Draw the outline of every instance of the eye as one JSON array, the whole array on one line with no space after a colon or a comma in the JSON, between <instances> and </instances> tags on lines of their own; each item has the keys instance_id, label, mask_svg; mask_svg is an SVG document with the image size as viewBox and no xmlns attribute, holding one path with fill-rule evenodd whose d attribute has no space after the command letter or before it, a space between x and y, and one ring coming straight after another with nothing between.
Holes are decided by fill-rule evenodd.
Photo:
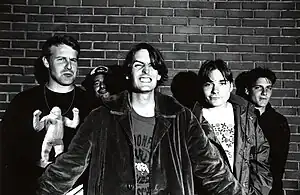
<instances>
[{"instance_id":1,"label":"eye","mask_svg":"<svg viewBox=\"0 0 300 195\"><path fill-rule=\"evenodd\" d=\"M78 59L77 61L77 58L73 58L69 60L73 62L73 63L77 63Z\"/></svg>"},{"instance_id":2,"label":"eye","mask_svg":"<svg viewBox=\"0 0 300 195\"><path fill-rule=\"evenodd\" d=\"M214 84L210 82L205 82L203 85L203 87L208 88L206 87L210 87Z\"/></svg>"},{"instance_id":3,"label":"eye","mask_svg":"<svg viewBox=\"0 0 300 195\"><path fill-rule=\"evenodd\" d=\"M270 91L272 90L272 86L270 86L266 87L267 90Z\"/></svg>"},{"instance_id":4,"label":"eye","mask_svg":"<svg viewBox=\"0 0 300 195\"><path fill-rule=\"evenodd\" d=\"M253 89L256 90L261 90L263 88L260 86L253 86Z\"/></svg>"},{"instance_id":5,"label":"eye","mask_svg":"<svg viewBox=\"0 0 300 195\"><path fill-rule=\"evenodd\" d=\"M224 81L220 81L221 86L222 85L226 85L227 83L227 81L225 79Z\"/></svg>"}]
</instances>

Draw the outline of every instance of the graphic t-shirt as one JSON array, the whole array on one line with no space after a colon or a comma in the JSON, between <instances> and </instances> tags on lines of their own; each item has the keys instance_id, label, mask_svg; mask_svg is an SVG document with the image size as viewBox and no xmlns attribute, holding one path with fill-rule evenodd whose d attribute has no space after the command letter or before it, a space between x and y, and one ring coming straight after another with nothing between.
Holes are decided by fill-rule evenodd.
<instances>
[{"instance_id":1,"label":"graphic t-shirt","mask_svg":"<svg viewBox=\"0 0 300 195\"><path fill-rule=\"evenodd\" d=\"M134 136L135 148L135 165L137 188L137 195L149 195L150 193L150 188L149 184L150 184L149 178L150 170L150 161L151 149L152 137L155 124L155 117L144 117L139 115L135 112L133 110L132 115L132 124Z\"/></svg>"},{"instance_id":2,"label":"graphic t-shirt","mask_svg":"<svg viewBox=\"0 0 300 195\"><path fill-rule=\"evenodd\" d=\"M226 154L230 164L231 170L233 170L234 158L234 115L233 108L231 103L227 103L227 105L224 109L218 110L216 113L216 110L207 109L203 109L203 115L204 117L208 122L211 126L218 140L221 144Z\"/></svg>"}]
</instances>

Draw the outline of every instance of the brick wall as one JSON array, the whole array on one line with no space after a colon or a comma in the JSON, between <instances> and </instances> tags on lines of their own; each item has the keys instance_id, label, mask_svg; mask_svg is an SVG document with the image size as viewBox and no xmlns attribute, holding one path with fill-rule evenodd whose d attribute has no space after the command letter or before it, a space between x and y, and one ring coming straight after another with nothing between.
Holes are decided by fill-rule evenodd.
<instances>
[{"instance_id":1,"label":"brick wall","mask_svg":"<svg viewBox=\"0 0 300 195\"><path fill-rule=\"evenodd\" d=\"M132 43L148 41L161 50L167 62L170 73L170 79L160 90L170 95L169 86L172 78L177 72L187 70L197 70L203 60L220 58L228 62L235 76L242 71L259 66L265 66L276 72L278 79L272 100L272 104L283 114L287 117L290 124L292 133L288 160L284 177L284 184L286 195L293 195L300 194L300 92L300 54L299 56L300 42L300 1L281 0L267 1L262 0L236 1L227 0L219 1L181 0L174 1L164 0L46 0L1 0L0 7L0 118L2 117L11 99L19 92L36 85L33 75L33 64L45 39L54 34L68 34L72 35L81 42L82 52L80 63L80 73L79 84L84 75L94 66L102 64L109 65L120 64Z\"/></svg>"}]
</instances>

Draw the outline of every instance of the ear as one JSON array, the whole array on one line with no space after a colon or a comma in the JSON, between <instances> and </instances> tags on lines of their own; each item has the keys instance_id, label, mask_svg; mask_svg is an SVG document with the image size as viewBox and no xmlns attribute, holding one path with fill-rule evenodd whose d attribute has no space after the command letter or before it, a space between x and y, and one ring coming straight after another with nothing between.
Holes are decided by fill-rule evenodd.
<instances>
[{"instance_id":1,"label":"ear","mask_svg":"<svg viewBox=\"0 0 300 195\"><path fill-rule=\"evenodd\" d=\"M50 66L48 61L44 55L42 58L43 63L46 68L50 68L48 67Z\"/></svg>"},{"instance_id":2,"label":"ear","mask_svg":"<svg viewBox=\"0 0 300 195\"><path fill-rule=\"evenodd\" d=\"M234 91L233 90L233 83L231 81L230 86L230 92Z\"/></svg>"},{"instance_id":3,"label":"ear","mask_svg":"<svg viewBox=\"0 0 300 195\"><path fill-rule=\"evenodd\" d=\"M249 91L246 87L245 89L245 94L248 95L249 95Z\"/></svg>"},{"instance_id":4,"label":"ear","mask_svg":"<svg viewBox=\"0 0 300 195\"><path fill-rule=\"evenodd\" d=\"M161 75L158 75L157 80L158 82L161 78Z\"/></svg>"}]
</instances>

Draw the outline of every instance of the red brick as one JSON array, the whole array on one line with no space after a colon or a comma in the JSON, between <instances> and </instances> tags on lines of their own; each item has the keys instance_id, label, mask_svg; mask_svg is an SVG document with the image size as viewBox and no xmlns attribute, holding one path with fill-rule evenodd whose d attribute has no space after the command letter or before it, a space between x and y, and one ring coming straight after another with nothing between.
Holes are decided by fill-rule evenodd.
<instances>
[{"instance_id":1,"label":"red brick","mask_svg":"<svg viewBox=\"0 0 300 195\"><path fill-rule=\"evenodd\" d=\"M295 90L287 89L273 89L272 96L275 97L295 97L296 93L295 94ZM282 114L296 115L296 109L292 108L281 108L277 110L280 110Z\"/></svg>"},{"instance_id":2,"label":"red brick","mask_svg":"<svg viewBox=\"0 0 300 195\"><path fill-rule=\"evenodd\" d=\"M284 19L285 20L281 19L273 19L275 20L270 20L269 22L269 26L272 27L293 27L295 26L295 22L294 20Z\"/></svg>"},{"instance_id":3,"label":"red brick","mask_svg":"<svg viewBox=\"0 0 300 195\"><path fill-rule=\"evenodd\" d=\"M119 48L119 47L118 43L102 42L95 42L94 45L94 49L98 49L111 50L118 50Z\"/></svg>"},{"instance_id":4,"label":"red brick","mask_svg":"<svg viewBox=\"0 0 300 195\"><path fill-rule=\"evenodd\" d=\"M186 1L180 1L176 0L178 1L168 0L163 0L162 3L162 7L171 8L187 8L188 4L188 2Z\"/></svg>"},{"instance_id":5,"label":"red brick","mask_svg":"<svg viewBox=\"0 0 300 195\"><path fill-rule=\"evenodd\" d=\"M157 48L158 50L162 52L163 51L173 51L173 43L152 43L150 44L154 46L153 47Z\"/></svg>"},{"instance_id":6,"label":"red brick","mask_svg":"<svg viewBox=\"0 0 300 195\"><path fill-rule=\"evenodd\" d=\"M280 34L280 29L278 28L255 28L254 30L254 34L257 35L273 36L279 36Z\"/></svg>"},{"instance_id":7,"label":"red brick","mask_svg":"<svg viewBox=\"0 0 300 195\"><path fill-rule=\"evenodd\" d=\"M82 33L80 36L80 40L93 41L104 41L106 39L106 35L105 34L95 33Z\"/></svg>"},{"instance_id":8,"label":"red brick","mask_svg":"<svg viewBox=\"0 0 300 195\"><path fill-rule=\"evenodd\" d=\"M80 19L80 23L94 23L92 24L97 23L105 23L105 21L106 17L104 16L81 16Z\"/></svg>"},{"instance_id":9,"label":"red brick","mask_svg":"<svg viewBox=\"0 0 300 195\"><path fill-rule=\"evenodd\" d=\"M226 45L214 44L202 44L201 47L201 51L206 52L225 52L227 51L227 47Z\"/></svg>"},{"instance_id":10,"label":"red brick","mask_svg":"<svg viewBox=\"0 0 300 195\"><path fill-rule=\"evenodd\" d=\"M11 76L10 79L10 83L17 84L32 83L36 82L35 81L35 78L32 76Z\"/></svg>"},{"instance_id":11,"label":"red brick","mask_svg":"<svg viewBox=\"0 0 300 195\"><path fill-rule=\"evenodd\" d=\"M82 5L85 6L103 6L107 5L107 0L96 0L98 1L92 0L82 0Z\"/></svg>"},{"instance_id":12,"label":"red brick","mask_svg":"<svg viewBox=\"0 0 300 195\"><path fill-rule=\"evenodd\" d=\"M253 10L251 9L255 10L262 9L264 10L267 9L267 3L265 2L243 2L242 5L242 9L249 9Z\"/></svg>"},{"instance_id":13,"label":"red brick","mask_svg":"<svg viewBox=\"0 0 300 195\"><path fill-rule=\"evenodd\" d=\"M285 36L299 36L300 32L300 29L282 29L282 35Z\"/></svg>"},{"instance_id":14,"label":"red brick","mask_svg":"<svg viewBox=\"0 0 300 195\"><path fill-rule=\"evenodd\" d=\"M16 65L29 66L33 66L36 60L36 58L32 59L33 58L12 58L11 61L11 65Z\"/></svg>"},{"instance_id":15,"label":"red brick","mask_svg":"<svg viewBox=\"0 0 300 195\"><path fill-rule=\"evenodd\" d=\"M120 7L124 6L128 7L132 7L134 4L134 0L121 0L123 1L117 0L109 0L108 3L108 5L113 7L115 6Z\"/></svg>"},{"instance_id":16,"label":"red brick","mask_svg":"<svg viewBox=\"0 0 300 195\"><path fill-rule=\"evenodd\" d=\"M277 62L256 62L255 65L256 63L256 67L263 67L268 68L272 70L281 70L281 63Z\"/></svg>"},{"instance_id":17,"label":"red brick","mask_svg":"<svg viewBox=\"0 0 300 195\"><path fill-rule=\"evenodd\" d=\"M200 52L196 53L198 52L189 52L188 55L188 60L210 60L214 59L214 55L210 52L208 53Z\"/></svg>"},{"instance_id":18,"label":"red brick","mask_svg":"<svg viewBox=\"0 0 300 195\"><path fill-rule=\"evenodd\" d=\"M0 22L0 30L10 30L11 23L5 22Z\"/></svg>"},{"instance_id":19,"label":"red brick","mask_svg":"<svg viewBox=\"0 0 300 195\"><path fill-rule=\"evenodd\" d=\"M274 46L266 45L268 46L263 46L257 45L259 46L255 46L255 52L260 53L280 53L280 47L278 46Z\"/></svg>"},{"instance_id":20,"label":"red brick","mask_svg":"<svg viewBox=\"0 0 300 195\"><path fill-rule=\"evenodd\" d=\"M187 42L187 36L179 35L175 35L169 34L171 35L163 35L162 37L162 41L165 42Z\"/></svg>"},{"instance_id":21,"label":"red brick","mask_svg":"<svg viewBox=\"0 0 300 195\"><path fill-rule=\"evenodd\" d=\"M75 14L84 15L84 14L88 15L92 15L93 13L93 8L77 7L67 7L67 14L73 14L71 15ZM98 9L95 9L95 15L97 15L96 10Z\"/></svg>"},{"instance_id":22,"label":"red brick","mask_svg":"<svg viewBox=\"0 0 300 195\"><path fill-rule=\"evenodd\" d=\"M28 22L52 22L53 20L53 15L34 15L30 14L32 15L28 15Z\"/></svg>"},{"instance_id":23,"label":"red brick","mask_svg":"<svg viewBox=\"0 0 300 195\"><path fill-rule=\"evenodd\" d=\"M242 38L242 43L245 44L266 44L268 43L268 39L267 37L255 36L245 36L243 37Z\"/></svg>"},{"instance_id":24,"label":"red brick","mask_svg":"<svg viewBox=\"0 0 300 195\"><path fill-rule=\"evenodd\" d=\"M200 32L200 27L194 27L180 26L176 26L175 29L175 33L178 34L199 34Z\"/></svg>"},{"instance_id":25,"label":"red brick","mask_svg":"<svg viewBox=\"0 0 300 195\"><path fill-rule=\"evenodd\" d=\"M131 34L109 34L108 37L108 41L133 41L133 35Z\"/></svg>"},{"instance_id":26,"label":"red brick","mask_svg":"<svg viewBox=\"0 0 300 195\"><path fill-rule=\"evenodd\" d=\"M294 37L270 37L270 44L274 44L285 45L295 45L297 41L298 40Z\"/></svg>"},{"instance_id":27,"label":"red brick","mask_svg":"<svg viewBox=\"0 0 300 195\"><path fill-rule=\"evenodd\" d=\"M59 5L74 6L80 6L81 0L74 0L70 1L62 0L55 0L55 5Z\"/></svg>"},{"instance_id":28,"label":"red brick","mask_svg":"<svg viewBox=\"0 0 300 195\"><path fill-rule=\"evenodd\" d=\"M67 31L70 32L92 32L92 24L87 24L89 25L85 24L67 24Z\"/></svg>"},{"instance_id":29,"label":"red brick","mask_svg":"<svg viewBox=\"0 0 300 195\"><path fill-rule=\"evenodd\" d=\"M106 51L106 55L107 59L125 59L125 57L127 53L127 50L126 52L112 51Z\"/></svg>"},{"instance_id":30,"label":"red brick","mask_svg":"<svg viewBox=\"0 0 300 195\"><path fill-rule=\"evenodd\" d=\"M21 87L20 85L8 84L0 84L0 91L11 92L19 92L21 91Z\"/></svg>"},{"instance_id":31,"label":"red brick","mask_svg":"<svg viewBox=\"0 0 300 195\"><path fill-rule=\"evenodd\" d=\"M262 11L260 10L258 11L254 11L254 18L280 18L280 11L274 11L266 10Z\"/></svg>"},{"instance_id":32,"label":"red brick","mask_svg":"<svg viewBox=\"0 0 300 195\"><path fill-rule=\"evenodd\" d=\"M121 8L121 15L126 15L141 16L146 16L146 9L144 8Z\"/></svg>"},{"instance_id":33,"label":"red brick","mask_svg":"<svg viewBox=\"0 0 300 195\"><path fill-rule=\"evenodd\" d=\"M57 7L54 6L50 7L41 7L41 14L66 14L66 7Z\"/></svg>"},{"instance_id":34,"label":"red brick","mask_svg":"<svg viewBox=\"0 0 300 195\"><path fill-rule=\"evenodd\" d=\"M130 33L146 33L146 25L121 25L121 32Z\"/></svg>"},{"instance_id":35,"label":"red brick","mask_svg":"<svg viewBox=\"0 0 300 195\"><path fill-rule=\"evenodd\" d=\"M92 65L94 67L101 65L111 66L119 64L118 63L118 61L114 59L113 60L109 59L105 59L101 60L93 60ZM89 72L88 70L87 74Z\"/></svg>"},{"instance_id":36,"label":"red brick","mask_svg":"<svg viewBox=\"0 0 300 195\"><path fill-rule=\"evenodd\" d=\"M216 57L214 58L218 59L221 59L225 61L240 61L240 54L226 53L216 53L215 55Z\"/></svg>"},{"instance_id":37,"label":"red brick","mask_svg":"<svg viewBox=\"0 0 300 195\"><path fill-rule=\"evenodd\" d=\"M200 51L200 44L194 44L180 43L176 43L174 47L174 50L177 51Z\"/></svg>"},{"instance_id":38,"label":"red brick","mask_svg":"<svg viewBox=\"0 0 300 195\"><path fill-rule=\"evenodd\" d=\"M284 68L282 68L283 70L278 71L274 71L276 75L277 79L294 79L296 78L296 74L295 71L290 71L286 72L288 71L284 71L283 72Z\"/></svg>"},{"instance_id":39,"label":"red brick","mask_svg":"<svg viewBox=\"0 0 300 195\"><path fill-rule=\"evenodd\" d=\"M228 18L228 19L221 18L217 18L216 21L216 25L219 26L241 26L241 20L239 19Z\"/></svg>"},{"instance_id":40,"label":"red brick","mask_svg":"<svg viewBox=\"0 0 300 195\"><path fill-rule=\"evenodd\" d=\"M64 24L40 24L40 30L43 31L53 31L51 32L61 31L65 32L66 30L66 25Z\"/></svg>"},{"instance_id":41,"label":"red brick","mask_svg":"<svg viewBox=\"0 0 300 195\"><path fill-rule=\"evenodd\" d=\"M300 11L282 11L281 14L282 18L291 18L296 19L300 18Z\"/></svg>"},{"instance_id":42,"label":"red brick","mask_svg":"<svg viewBox=\"0 0 300 195\"><path fill-rule=\"evenodd\" d=\"M145 34L135 34L134 41L141 42L160 42L161 39L159 35Z\"/></svg>"},{"instance_id":43,"label":"red brick","mask_svg":"<svg viewBox=\"0 0 300 195\"><path fill-rule=\"evenodd\" d=\"M94 25L94 32L119 32L119 25L114 25L105 24L101 25Z\"/></svg>"},{"instance_id":44,"label":"red brick","mask_svg":"<svg viewBox=\"0 0 300 195\"><path fill-rule=\"evenodd\" d=\"M227 28L223 27L201 27L201 33L204 34L227 34Z\"/></svg>"},{"instance_id":45,"label":"red brick","mask_svg":"<svg viewBox=\"0 0 300 195\"><path fill-rule=\"evenodd\" d=\"M29 5L25 6L19 6L15 5L14 7L13 5L13 12L16 13L39 13L39 7L37 6L27 6Z\"/></svg>"},{"instance_id":46,"label":"red brick","mask_svg":"<svg viewBox=\"0 0 300 195\"><path fill-rule=\"evenodd\" d=\"M155 25L151 26L146 27L149 29L147 29L148 33L169 33L173 34L173 27L171 26L165 26L159 25L161 26Z\"/></svg>"},{"instance_id":47,"label":"red brick","mask_svg":"<svg viewBox=\"0 0 300 195\"><path fill-rule=\"evenodd\" d=\"M300 63L283 63L282 68L283 70L300 71Z\"/></svg>"},{"instance_id":48,"label":"red brick","mask_svg":"<svg viewBox=\"0 0 300 195\"><path fill-rule=\"evenodd\" d=\"M237 27L229 27L228 29L228 33L234 35L252 35L254 34L254 30L253 28Z\"/></svg>"},{"instance_id":49,"label":"red brick","mask_svg":"<svg viewBox=\"0 0 300 195\"><path fill-rule=\"evenodd\" d=\"M228 48L228 52L254 52L254 47L251 45L228 45L227 48Z\"/></svg>"},{"instance_id":50,"label":"red brick","mask_svg":"<svg viewBox=\"0 0 300 195\"><path fill-rule=\"evenodd\" d=\"M13 23L12 26L12 30L15 31L37 31L38 29L38 24L32 23ZM10 32L13 33L15 32Z\"/></svg>"},{"instance_id":51,"label":"red brick","mask_svg":"<svg viewBox=\"0 0 300 195\"><path fill-rule=\"evenodd\" d=\"M37 57L41 55L41 51L36 49L27 49L25 52L25 57Z\"/></svg>"},{"instance_id":52,"label":"red brick","mask_svg":"<svg viewBox=\"0 0 300 195\"><path fill-rule=\"evenodd\" d=\"M284 2L280 3L276 2L270 2L269 5L269 9L272 10L293 10L295 8L295 4L291 2Z\"/></svg>"},{"instance_id":53,"label":"red brick","mask_svg":"<svg viewBox=\"0 0 300 195\"><path fill-rule=\"evenodd\" d=\"M253 11L244 11L246 10L241 11L229 10L227 16L228 14L228 18L253 18Z\"/></svg>"},{"instance_id":54,"label":"red brick","mask_svg":"<svg viewBox=\"0 0 300 195\"><path fill-rule=\"evenodd\" d=\"M166 8L162 9L163 8L157 9L149 8L147 14L147 15L152 16L173 16L173 10L171 9L164 9Z\"/></svg>"},{"instance_id":55,"label":"red brick","mask_svg":"<svg viewBox=\"0 0 300 195\"><path fill-rule=\"evenodd\" d=\"M283 87L286 88L293 88L297 89L300 85L300 81L290 81L288 80L283 82Z\"/></svg>"},{"instance_id":56,"label":"red brick","mask_svg":"<svg viewBox=\"0 0 300 195\"><path fill-rule=\"evenodd\" d=\"M53 5L53 0L42 0L44 1L36 0L28 0L28 5Z\"/></svg>"},{"instance_id":57,"label":"red brick","mask_svg":"<svg viewBox=\"0 0 300 195\"><path fill-rule=\"evenodd\" d=\"M80 56L80 58L103 58L104 56L104 52L102 51L98 51L94 50L92 51L88 50L90 51L81 51Z\"/></svg>"},{"instance_id":58,"label":"red brick","mask_svg":"<svg viewBox=\"0 0 300 195\"><path fill-rule=\"evenodd\" d=\"M0 13L1 22L2 21L17 22L25 22L25 15L23 14L8 14Z\"/></svg>"},{"instance_id":59,"label":"red brick","mask_svg":"<svg viewBox=\"0 0 300 195\"><path fill-rule=\"evenodd\" d=\"M146 0L136 0L136 5L134 6L139 7L160 7L160 3L161 3L160 1Z\"/></svg>"},{"instance_id":60,"label":"red brick","mask_svg":"<svg viewBox=\"0 0 300 195\"><path fill-rule=\"evenodd\" d=\"M4 65L8 65L9 61L8 57L3 58L5 57L0 57L0 65ZM0 66L0 67L1 67L2 66ZM0 72L1 72L1 71L0 70Z\"/></svg>"},{"instance_id":61,"label":"red brick","mask_svg":"<svg viewBox=\"0 0 300 195\"><path fill-rule=\"evenodd\" d=\"M214 9L210 10L201 10L201 17L208 17L221 18L225 18L226 16L226 11L222 10L217 10Z\"/></svg>"},{"instance_id":62,"label":"red brick","mask_svg":"<svg viewBox=\"0 0 300 195\"><path fill-rule=\"evenodd\" d=\"M200 10L198 9L176 9L174 10L175 12L174 16L175 14L175 16L188 17L199 17L200 15Z\"/></svg>"},{"instance_id":63,"label":"red brick","mask_svg":"<svg viewBox=\"0 0 300 195\"><path fill-rule=\"evenodd\" d=\"M174 64L174 68L177 69L191 69L189 70L193 69L197 71L196 72L199 70L200 66L200 64L199 60L194 61L190 61L191 60L187 61L175 61Z\"/></svg>"},{"instance_id":64,"label":"red brick","mask_svg":"<svg viewBox=\"0 0 300 195\"><path fill-rule=\"evenodd\" d=\"M254 63L252 62L228 62L228 66L231 70L249 70L254 68ZM241 71L239 71L240 74Z\"/></svg>"},{"instance_id":65,"label":"red brick","mask_svg":"<svg viewBox=\"0 0 300 195\"><path fill-rule=\"evenodd\" d=\"M216 39L216 43L221 43L236 44L240 44L240 36L229 35L227 36L217 36Z\"/></svg>"},{"instance_id":66,"label":"red brick","mask_svg":"<svg viewBox=\"0 0 300 195\"><path fill-rule=\"evenodd\" d=\"M187 53L185 52L162 52L163 55L165 60L187 60Z\"/></svg>"},{"instance_id":67,"label":"red brick","mask_svg":"<svg viewBox=\"0 0 300 195\"><path fill-rule=\"evenodd\" d=\"M188 38L189 42L193 42L206 43L213 43L214 41L214 37L209 35L189 35Z\"/></svg>"},{"instance_id":68,"label":"red brick","mask_svg":"<svg viewBox=\"0 0 300 195\"><path fill-rule=\"evenodd\" d=\"M0 48L10 48L10 41L6 41L2 40L4 41L0 40Z\"/></svg>"},{"instance_id":69,"label":"red brick","mask_svg":"<svg viewBox=\"0 0 300 195\"><path fill-rule=\"evenodd\" d=\"M94 14L97 15L119 15L119 8L112 8L106 7L108 8L94 8Z\"/></svg>"},{"instance_id":70,"label":"red brick","mask_svg":"<svg viewBox=\"0 0 300 195\"><path fill-rule=\"evenodd\" d=\"M264 19L242 19L242 26L253 27L267 27L268 25L268 21Z\"/></svg>"},{"instance_id":71,"label":"red brick","mask_svg":"<svg viewBox=\"0 0 300 195\"><path fill-rule=\"evenodd\" d=\"M54 18L54 22L70 23L79 23L79 16L60 16L56 15Z\"/></svg>"},{"instance_id":72,"label":"red brick","mask_svg":"<svg viewBox=\"0 0 300 195\"><path fill-rule=\"evenodd\" d=\"M162 24L165 25L186 25L188 20L187 18L182 18L168 17L164 17L166 18L162 18Z\"/></svg>"},{"instance_id":73,"label":"red brick","mask_svg":"<svg viewBox=\"0 0 300 195\"><path fill-rule=\"evenodd\" d=\"M47 39L53 35L51 33L37 32L28 32L27 35L27 39L34 40L43 40Z\"/></svg>"},{"instance_id":74,"label":"red brick","mask_svg":"<svg viewBox=\"0 0 300 195\"><path fill-rule=\"evenodd\" d=\"M202 1L190 1L189 3L189 7L192 8L207 9L213 9L214 7L214 2Z\"/></svg>"},{"instance_id":75,"label":"red brick","mask_svg":"<svg viewBox=\"0 0 300 195\"><path fill-rule=\"evenodd\" d=\"M239 2L216 2L215 5L216 9L240 9L241 5L241 3Z\"/></svg>"},{"instance_id":76,"label":"red brick","mask_svg":"<svg viewBox=\"0 0 300 195\"><path fill-rule=\"evenodd\" d=\"M19 49L0 49L0 56L16 57L23 57L24 55L24 51Z\"/></svg>"},{"instance_id":77,"label":"red brick","mask_svg":"<svg viewBox=\"0 0 300 195\"><path fill-rule=\"evenodd\" d=\"M107 19L107 23L120 24L133 24L133 17L117 16L119 17L115 16L108 16Z\"/></svg>"},{"instance_id":78,"label":"red brick","mask_svg":"<svg viewBox=\"0 0 300 195\"><path fill-rule=\"evenodd\" d=\"M12 7L11 5L7 5L1 4L0 7L0 13L11 13Z\"/></svg>"},{"instance_id":79,"label":"red brick","mask_svg":"<svg viewBox=\"0 0 300 195\"><path fill-rule=\"evenodd\" d=\"M134 17L134 24L149 24L147 25L152 24L160 24L161 18L159 17L147 17L149 16L145 17L141 17L137 16L138 17Z\"/></svg>"},{"instance_id":80,"label":"red brick","mask_svg":"<svg viewBox=\"0 0 300 195\"><path fill-rule=\"evenodd\" d=\"M215 22L215 19L209 18L190 18L189 20L189 24L192 25L207 26L213 26ZM176 20L178 19L173 19Z\"/></svg>"},{"instance_id":81,"label":"red brick","mask_svg":"<svg viewBox=\"0 0 300 195\"><path fill-rule=\"evenodd\" d=\"M295 55L283 54L270 54L269 57L269 61L273 61L284 62L294 62L295 60Z\"/></svg>"}]
</instances>

